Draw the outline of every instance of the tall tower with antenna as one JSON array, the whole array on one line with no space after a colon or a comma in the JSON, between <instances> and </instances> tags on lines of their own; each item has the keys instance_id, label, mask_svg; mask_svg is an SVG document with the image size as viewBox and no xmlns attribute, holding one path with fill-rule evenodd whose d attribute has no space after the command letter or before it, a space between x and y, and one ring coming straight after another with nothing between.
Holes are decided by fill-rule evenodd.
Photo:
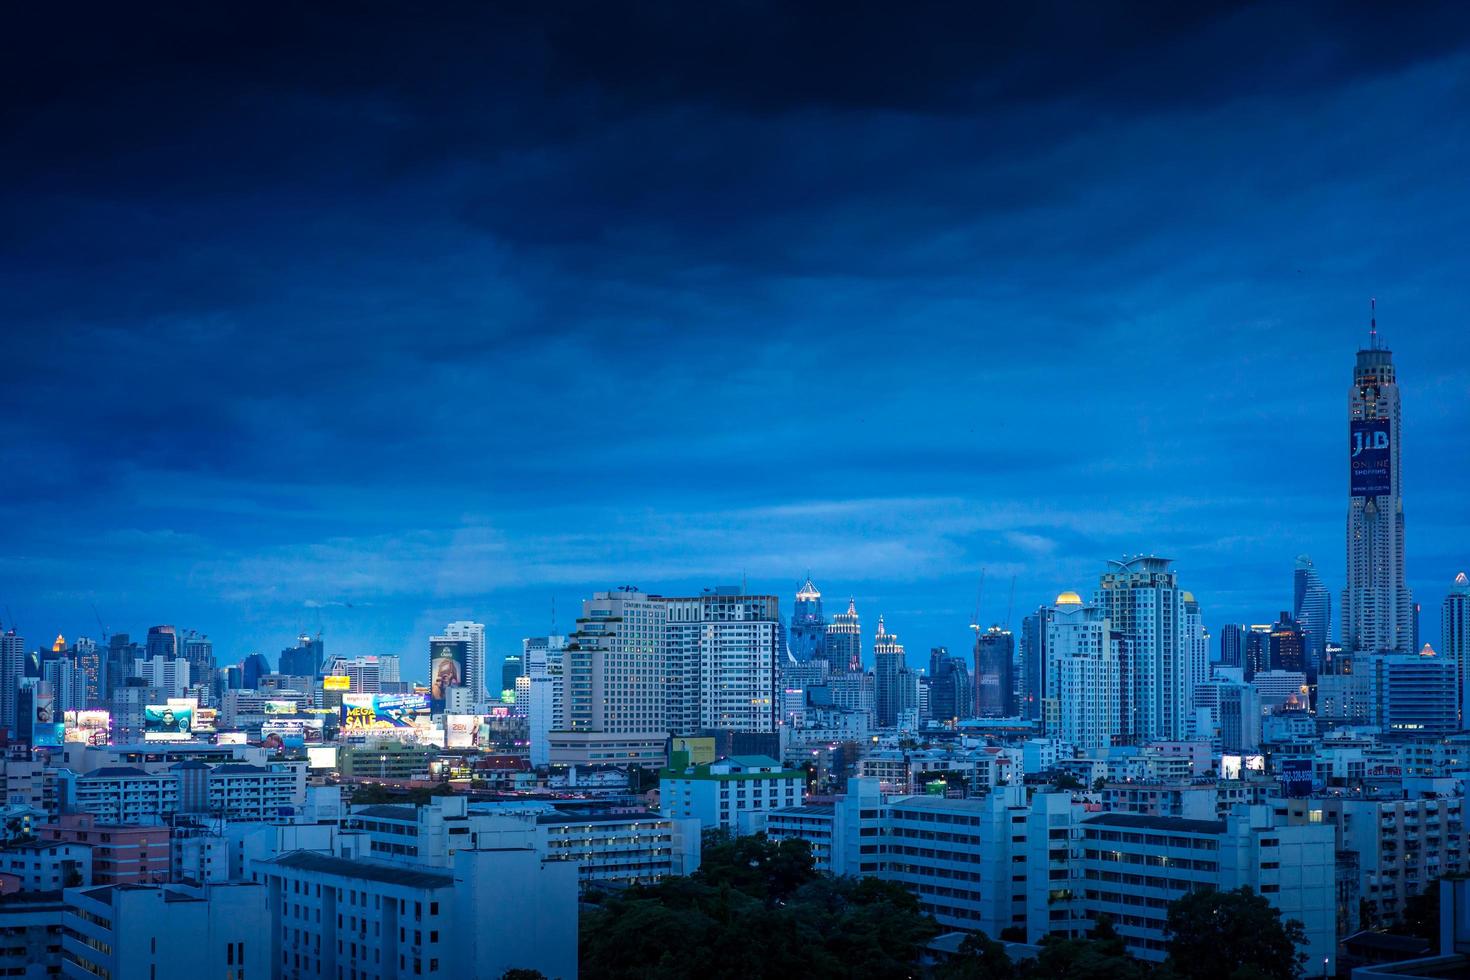
<instances>
[{"instance_id":1,"label":"tall tower with antenna","mask_svg":"<svg viewBox=\"0 0 1470 980\"><path fill-rule=\"evenodd\" d=\"M1349 656L1385 652L1413 653L1413 598L1405 580L1405 525L1401 478L1401 417L1400 396L1391 351L1383 347L1376 330L1376 299L1371 306L1369 344L1357 352L1348 404L1348 510L1346 526L1346 584L1341 602L1343 652Z\"/></svg>"}]
</instances>

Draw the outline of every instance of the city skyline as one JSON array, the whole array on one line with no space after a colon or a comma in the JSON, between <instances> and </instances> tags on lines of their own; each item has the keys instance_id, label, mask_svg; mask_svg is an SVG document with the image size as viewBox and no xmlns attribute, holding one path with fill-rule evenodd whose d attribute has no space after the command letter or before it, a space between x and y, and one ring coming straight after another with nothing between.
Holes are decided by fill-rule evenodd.
<instances>
[{"instance_id":1,"label":"city skyline","mask_svg":"<svg viewBox=\"0 0 1470 980\"><path fill-rule=\"evenodd\" d=\"M484 621L489 651L508 654L599 590L627 583L674 596L745 579L784 599L808 569L830 596L855 595L873 623L881 611L914 648L965 649L980 568L990 570L983 618L1002 620L1008 580L1018 577L1013 621L1066 588L1087 591L1104 561L1142 552L1170 556L1200 601L1206 625L1270 620L1292 605L1292 562L1309 553L1335 601L1343 588L1342 380L1367 335L1370 297L1403 382L1407 574L1433 643L1441 597L1464 564L1469 372L1461 262L1442 243L1468 220L1464 11L1449 5L1412 19L1370 10L1190 11L1136 36L1110 18L1056 35L976 11L946 31L877 16L850 26L862 69L820 46L821 18L781 12L759 68L716 42L751 28L649 12L642 27L688 51L721 51L651 75L640 45L604 50L609 24L478 23L452 38L438 26L367 13L348 30L308 14L288 25L257 14L71 25L66 53L23 52L4 69L19 106L4 157L8 237L3 312L11 373L2 398L11 489L1 503L0 611L36 644L51 636L116 631L172 622L206 631L229 661L321 628L339 652L412 654L444 622ZM208 70L166 53L191 35ZM265 58L279 83L263 91L253 66ZM968 36L989 52L938 42Z\"/></svg>"}]
</instances>

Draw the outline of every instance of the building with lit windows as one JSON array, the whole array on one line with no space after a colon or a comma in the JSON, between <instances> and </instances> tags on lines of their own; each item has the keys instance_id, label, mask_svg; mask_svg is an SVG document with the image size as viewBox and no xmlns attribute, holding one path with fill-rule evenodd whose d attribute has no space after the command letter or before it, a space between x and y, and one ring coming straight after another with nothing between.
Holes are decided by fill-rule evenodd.
<instances>
[{"instance_id":1,"label":"building with lit windows","mask_svg":"<svg viewBox=\"0 0 1470 980\"><path fill-rule=\"evenodd\" d=\"M200 885L107 885L66 889L62 945L62 975L75 980L156 980L160 977L219 977L254 978L303 976L290 971L272 971L269 950L272 938L266 913L266 890L253 882Z\"/></svg>"},{"instance_id":2,"label":"building with lit windows","mask_svg":"<svg viewBox=\"0 0 1470 980\"><path fill-rule=\"evenodd\" d=\"M1187 736L1194 683L1206 679L1193 677L1192 648L1185 626L1184 595L1179 588L1177 573L1171 569L1171 560L1152 556L1139 556L1132 559L1110 562L1093 600L1121 638L1119 652L1120 674L1118 690L1120 736L1133 743L1181 739Z\"/></svg>"},{"instance_id":3,"label":"building with lit windows","mask_svg":"<svg viewBox=\"0 0 1470 980\"><path fill-rule=\"evenodd\" d=\"M663 608L667 730L676 735L692 735L711 730L766 733L775 731L778 711L776 703L777 669L784 648L778 598L770 595L746 595L738 585L712 588L699 596L683 598L653 597Z\"/></svg>"},{"instance_id":4,"label":"building with lit windows","mask_svg":"<svg viewBox=\"0 0 1470 980\"><path fill-rule=\"evenodd\" d=\"M514 968L537 970L549 977L577 976L577 868L570 862L544 862L533 848L510 848L456 850L449 868L420 868L362 858L350 858L308 851L294 851L253 864L252 875L264 887L269 925L258 934L269 939L273 977L336 977L354 971L359 980L382 980L407 976L498 977Z\"/></svg>"},{"instance_id":5,"label":"building with lit windows","mask_svg":"<svg viewBox=\"0 0 1470 980\"><path fill-rule=\"evenodd\" d=\"M834 674L844 671L861 672L863 668L861 626L854 599L850 597L846 611L834 615L826 627L826 654Z\"/></svg>"},{"instance_id":6,"label":"building with lit windows","mask_svg":"<svg viewBox=\"0 0 1470 980\"><path fill-rule=\"evenodd\" d=\"M789 630L789 653L797 662L806 662L816 659L827 660L826 642L827 624L823 614L821 594L809 576L796 594Z\"/></svg>"},{"instance_id":7,"label":"building with lit windows","mask_svg":"<svg viewBox=\"0 0 1470 980\"><path fill-rule=\"evenodd\" d=\"M804 771L784 769L776 760L759 756L725 758L706 765L688 765L685 753L676 752L669 768L660 773L660 804L664 815L677 819L697 819L705 829L719 828L738 834L753 833L764 829L764 816L771 810L802 805L805 792L805 775Z\"/></svg>"},{"instance_id":8,"label":"building with lit windows","mask_svg":"<svg viewBox=\"0 0 1470 980\"><path fill-rule=\"evenodd\" d=\"M552 764L583 764L620 761L646 763L651 745L662 745L669 731L668 708L669 667L665 643L667 604L630 586L618 590L599 592L583 602L582 613L563 653L563 695L566 729L549 733L550 757Z\"/></svg>"}]
</instances>

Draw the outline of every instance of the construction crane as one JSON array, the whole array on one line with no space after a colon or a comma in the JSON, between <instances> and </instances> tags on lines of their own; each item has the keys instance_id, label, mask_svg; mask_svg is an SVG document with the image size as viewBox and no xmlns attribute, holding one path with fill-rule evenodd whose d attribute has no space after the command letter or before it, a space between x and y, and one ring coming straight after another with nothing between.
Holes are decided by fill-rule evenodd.
<instances>
[{"instance_id":1,"label":"construction crane","mask_svg":"<svg viewBox=\"0 0 1470 980\"><path fill-rule=\"evenodd\" d=\"M970 625L971 629L978 635L981 631L980 616L986 573L986 569L982 568L977 593L977 597Z\"/></svg>"},{"instance_id":2,"label":"construction crane","mask_svg":"<svg viewBox=\"0 0 1470 980\"><path fill-rule=\"evenodd\" d=\"M101 618L94 601L90 604L95 617L98 623L101 632L100 643L104 646L108 645L109 634L107 629Z\"/></svg>"}]
</instances>

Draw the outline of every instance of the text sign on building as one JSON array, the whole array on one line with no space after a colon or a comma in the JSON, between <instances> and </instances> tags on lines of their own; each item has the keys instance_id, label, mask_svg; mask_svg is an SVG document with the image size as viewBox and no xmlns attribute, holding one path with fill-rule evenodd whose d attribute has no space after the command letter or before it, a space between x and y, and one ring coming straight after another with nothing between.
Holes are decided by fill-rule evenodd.
<instances>
[{"instance_id":1,"label":"text sign on building","mask_svg":"<svg viewBox=\"0 0 1470 980\"><path fill-rule=\"evenodd\" d=\"M1390 423L1388 419L1353 420L1350 424L1350 491L1352 496L1359 497L1379 496L1392 493L1391 476Z\"/></svg>"}]
</instances>

